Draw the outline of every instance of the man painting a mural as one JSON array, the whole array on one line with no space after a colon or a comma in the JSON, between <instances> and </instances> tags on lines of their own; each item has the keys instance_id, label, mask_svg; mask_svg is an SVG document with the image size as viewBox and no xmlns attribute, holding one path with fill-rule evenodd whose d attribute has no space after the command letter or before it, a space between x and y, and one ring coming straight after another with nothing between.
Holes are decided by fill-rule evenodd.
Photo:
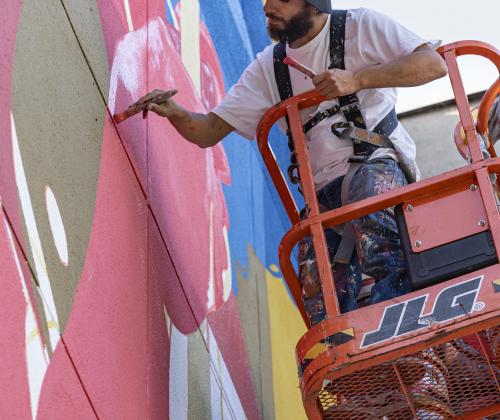
<instances>
[{"instance_id":1,"label":"man painting a mural","mask_svg":"<svg viewBox=\"0 0 500 420\"><path fill-rule=\"evenodd\" d=\"M421 85L445 76L447 72L444 60L434 51L440 42L424 40L388 17L368 9L333 11L329 0L267 0L264 7L269 35L278 43L269 46L247 67L239 81L212 112L205 114L193 113L181 107L171 99L165 100L165 92L157 89L140 99L135 105L149 104L147 109L169 119L179 133L189 141L203 148L213 146L234 130L248 139L253 139L260 119L267 110L281 100L315 88L328 99L302 117L307 134L309 153L319 203L323 211L383 193L418 179L419 172L415 162L415 144L398 121L394 109L396 101L396 88ZM384 210L351 222L343 231L350 231L354 241L343 241L341 234L330 228L326 232L341 311L346 312L358 308L357 299L361 284L361 272L375 279L370 302L377 303L410 292L398 234L392 210ZM326 315L311 239L307 238L299 244L299 273L304 304L312 325L324 320ZM351 122L385 140L383 146L368 143L354 149L348 130L332 129L332 124ZM314 71L315 76L311 79L282 63L286 55ZM286 130L286 122L281 121L281 129ZM346 242L355 242L355 250L351 247Z\"/></svg>"}]
</instances>

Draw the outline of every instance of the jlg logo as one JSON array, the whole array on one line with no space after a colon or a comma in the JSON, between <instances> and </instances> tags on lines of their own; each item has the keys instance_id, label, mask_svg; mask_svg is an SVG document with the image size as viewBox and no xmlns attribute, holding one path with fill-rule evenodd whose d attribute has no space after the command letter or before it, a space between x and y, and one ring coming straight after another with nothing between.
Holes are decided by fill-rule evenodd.
<instances>
[{"instance_id":1,"label":"jlg logo","mask_svg":"<svg viewBox=\"0 0 500 420\"><path fill-rule=\"evenodd\" d=\"M403 302L385 308L383 316L378 330L366 333L363 338L361 348L365 348L385 341L394 337L398 337L427 327L433 324L447 321L484 309L484 304L480 302L476 302L483 278L482 276L454 285L442 290L436 298L432 312L428 315L422 316L422 311L429 295L422 296Z\"/></svg>"}]
</instances>

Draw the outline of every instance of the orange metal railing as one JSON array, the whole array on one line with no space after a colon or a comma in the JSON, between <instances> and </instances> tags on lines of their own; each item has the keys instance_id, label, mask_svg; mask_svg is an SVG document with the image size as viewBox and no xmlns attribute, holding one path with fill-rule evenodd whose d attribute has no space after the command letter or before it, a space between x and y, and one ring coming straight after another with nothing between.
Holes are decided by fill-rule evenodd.
<instances>
[{"instance_id":1,"label":"orange metal railing","mask_svg":"<svg viewBox=\"0 0 500 420\"><path fill-rule=\"evenodd\" d=\"M408 186L334 210L320 214L307 152L306 141L300 116L300 111L320 103L326 99L316 91L311 91L288 99L268 110L259 123L257 131L258 145L264 161L287 212L293 227L282 240L279 251L279 258L282 271L291 292L307 326L310 326L301 301L301 288L296 274L290 261L290 253L299 240L308 235L312 235L322 284L328 319L340 314L324 233L324 229L398 204L411 198L424 195L449 184L452 177L456 177L454 182L471 175L484 165L472 166L451 174L447 174L419 183ZM475 125L471 115L468 101L457 64L457 56L472 54L482 56L492 61L500 72L500 54L494 46L478 41L462 41L444 46L439 49L447 63L461 121L465 131L473 163L481 162L483 158L477 138ZM279 120L287 115L290 121L290 127L295 147L305 204L309 211L309 218L300 221L299 211L268 142L268 136L271 128ZM479 132L484 133L487 125L488 111L499 92L500 79L489 89L481 108L478 126ZM489 169L494 172L499 172L496 166ZM488 201L493 203L492 198L484 197ZM491 162L487 165L494 166L497 162ZM500 243L496 250L500 251ZM492 156L496 156L493 149Z\"/></svg>"},{"instance_id":2,"label":"orange metal railing","mask_svg":"<svg viewBox=\"0 0 500 420\"><path fill-rule=\"evenodd\" d=\"M446 61L462 125L464 129L471 162L468 166L321 214L317 201L300 114L301 110L322 102L324 98L315 90L289 99L275 106L264 115L258 127L259 148L293 226L282 239L279 250L279 259L282 272L309 331L299 341L296 352L300 375L300 384L307 413L310 418L371 418L375 415L396 418L418 417L419 410L435 411L437 418L483 416L500 411L500 385L497 371L500 367L500 333L497 327L500 320L500 307L497 295L487 290L481 295L488 309L442 327L430 327L408 337L396 337L388 342L366 349L360 347L360 334L374 329L374 319L380 319L385 309L385 304L379 304L340 315L332 272L324 234L325 229L398 204L428 196L438 199L449 196L449 189L456 185L474 186L479 192L496 251L500 256L500 220L490 175L500 172L500 161L491 145L491 159L484 160L476 133L485 133L488 123L488 112L500 89L499 79L494 83L482 99L477 127L474 123L457 64L457 56L471 54L483 56L493 62L500 73L500 55L497 49L485 43L474 41L463 41L441 47L439 51ZM327 319L311 328L301 300L301 288L290 258L293 249L300 239L312 234L325 301ZM300 220L299 211L268 144L268 135L272 126L286 114L289 118L305 203L309 210L307 219ZM467 336L475 337L479 345L476 362L484 365L489 377L488 386L452 386L444 392L444 388L433 388L441 397L429 394L429 384L421 381L418 371L423 368L436 370L434 376L445 375L447 382L465 381L472 374L462 367L454 367L454 374L442 363ZM340 331L357 330L352 341L341 346L326 346L322 340ZM500 263L482 270L481 275L489 280L500 278ZM441 284L424 290L431 299L438 296L443 287L457 281L453 279ZM386 408L384 404L399 405L397 413ZM493 352L498 355L498 361L492 361L489 355ZM480 399L485 392L494 396L489 399ZM408 363L416 365L415 370L407 369ZM385 395L386 402L381 404L381 394ZM415 292L408 299L415 297Z\"/></svg>"}]
</instances>

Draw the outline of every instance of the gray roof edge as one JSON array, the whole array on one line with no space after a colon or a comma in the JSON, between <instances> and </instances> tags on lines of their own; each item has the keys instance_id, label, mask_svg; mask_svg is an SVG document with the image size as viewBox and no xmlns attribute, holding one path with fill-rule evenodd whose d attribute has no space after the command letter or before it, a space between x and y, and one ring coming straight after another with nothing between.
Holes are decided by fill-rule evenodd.
<instances>
[{"instance_id":1,"label":"gray roof edge","mask_svg":"<svg viewBox=\"0 0 500 420\"><path fill-rule=\"evenodd\" d=\"M413 116L422 114L431 111L437 110L451 106L455 104L455 99L451 99L445 101L407 111L398 114L398 118L402 119ZM485 93L485 91L479 91L481 92L476 92L468 95L469 102L475 101L481 99Z\"/></svg>"}]
</instances>

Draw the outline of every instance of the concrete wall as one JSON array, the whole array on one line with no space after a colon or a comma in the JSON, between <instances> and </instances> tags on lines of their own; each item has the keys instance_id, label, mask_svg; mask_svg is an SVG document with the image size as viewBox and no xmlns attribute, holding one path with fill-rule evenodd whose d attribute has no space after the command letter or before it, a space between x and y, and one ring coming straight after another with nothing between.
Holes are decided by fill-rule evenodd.
<instances>
[{"instance_id":1,"label":"concrete wall","mask_svg":"<svg viewBox=\"0 0 500 420\"><path fill-rule=\"evenodd\" d=\"M2 368L0 418L207 419L299 419L304 417L297 381L293 347L305 328L276 267L278 242L289 226L279 200L264 170L256 144L232 135L217 148L202 150L183 141L167 121L151 115L146 121L137 116L116 127L110 116L153 88L178 88L178 102L192 110L206 111L216 104L256 53L267 44L261 1L155 0L0 0L0 36L0 219L0 271L3 287L0 302L7 315L1 335ZM282 136L273 135L281 159L287 159Z\"/></svg>"},{"instance_id":2,"label":"concrete wall","mask_svg":"<svg viewBox=\"0 0 500 420\"><path fill-rule=\"evenodd\" d=\"M261 0L24 0L0 0L0 30L0 250L1 306L7 314L0 335L2 364L0 418L203 419L304 419L294 360L294 347L305 328L283 282L277 264L277 247L289 224L254 143L233 134L218 147L202 150L183 141L167 121L153 115L144 120L137 116L116 127L110 117L153 88L178 88L177 101L191 109L205 112L215 105L258 51L267 44ZM464 163L454 149L451 134L458 117L450 108L402 119L419 144L419 162L426 177ZM286 140L274 130L272 142L281 163L288 161Z\"/></svg>"}]
</instances>

